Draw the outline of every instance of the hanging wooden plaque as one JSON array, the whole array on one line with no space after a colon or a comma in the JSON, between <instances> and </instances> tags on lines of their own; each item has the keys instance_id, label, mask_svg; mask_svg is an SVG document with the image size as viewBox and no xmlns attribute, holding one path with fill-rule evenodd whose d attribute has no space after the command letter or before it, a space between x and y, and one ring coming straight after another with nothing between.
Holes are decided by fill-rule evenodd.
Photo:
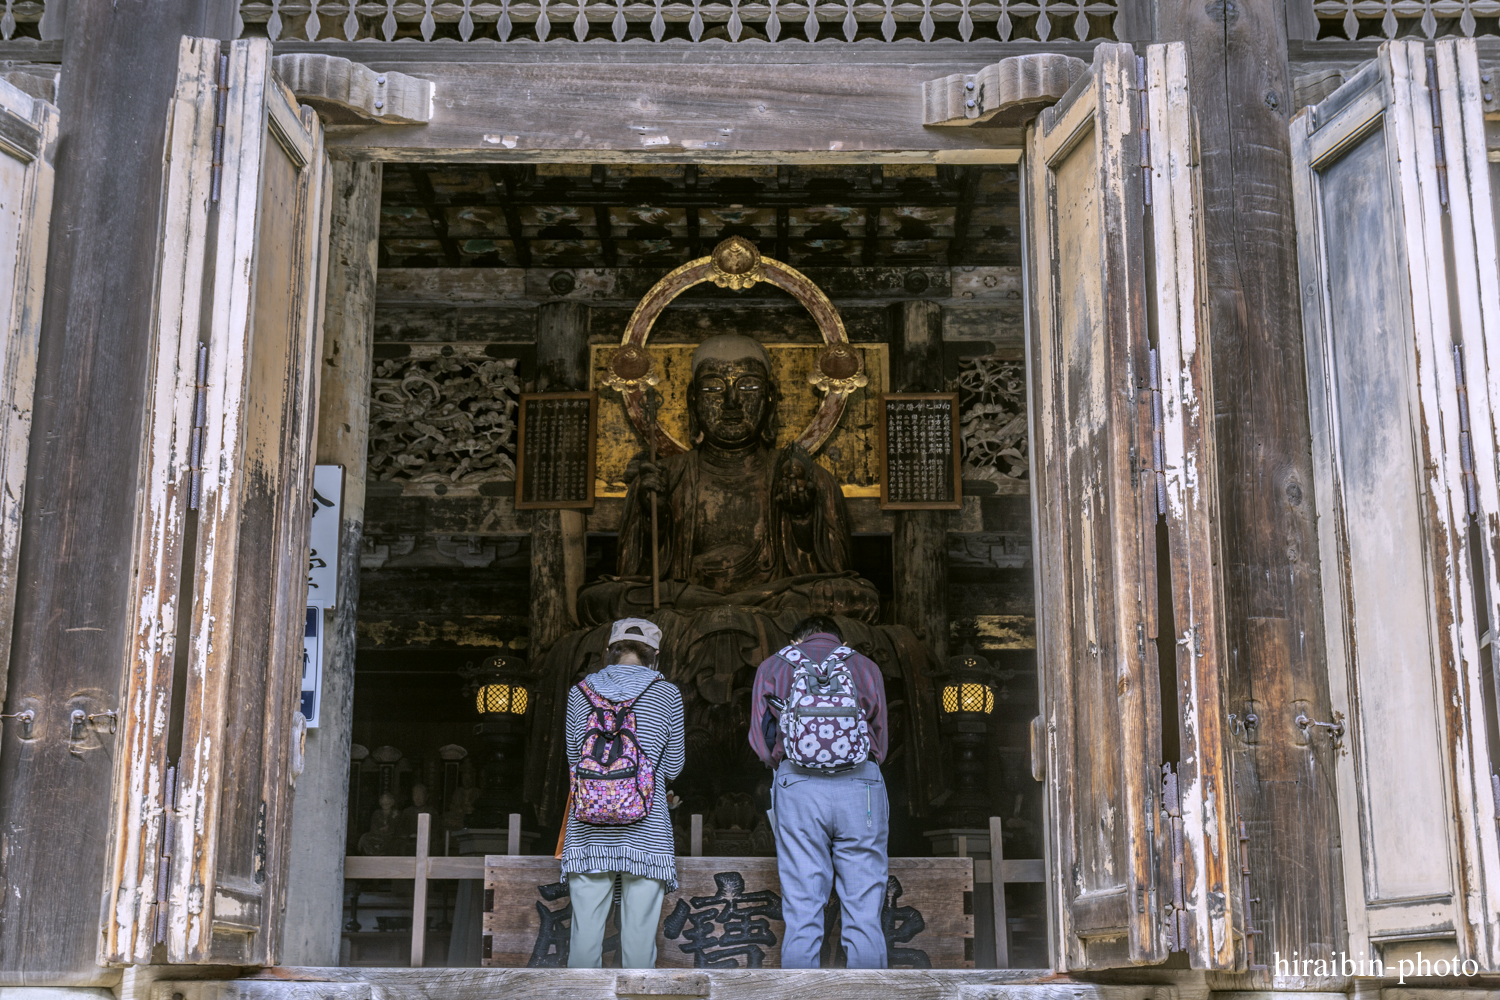
<instances>
[{"instance_id":1,"label":"hanging wooden plaque","mask_svg":"<svg viewBox=\"0 0 1500 1000\"><path fill-rule=\"evenodd\" d=\"M588 508L594 505L596 449L597 394L589 391L521 394L520 398L516 458L516 485L515 508L520 509L563 508Z\"/></svg>"},{"instance_id":2,"label":"hanging wooden plaque","mask_svg":"<svg viewBox=\"0 0 1500 1000\"><path fill-rule=\"evenodd\" d=\"M882 509L959 509L962 502L962 466L959 418L959 395L954 392L885 394L881 396L878 414L880 469L880 505Z\"/></svg>"}]
</instances>

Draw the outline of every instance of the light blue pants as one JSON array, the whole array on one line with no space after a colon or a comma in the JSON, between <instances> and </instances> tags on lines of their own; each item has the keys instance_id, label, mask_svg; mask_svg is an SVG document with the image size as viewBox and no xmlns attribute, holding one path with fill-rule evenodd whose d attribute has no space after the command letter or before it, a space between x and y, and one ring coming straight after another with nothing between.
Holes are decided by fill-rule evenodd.
<instances>
[{"instance_id":1,"label":"light blue pants","mask_svg":"<svg viewBox=\"0 0 1500 1000\"><path fill-rule=\"evenodd\" d=\"M781 952L782 968L817 968L824 934L824 910L832 886L836 886L842 909L842 940L851 969L886 969L887 951L881 920L888 875L888 795L878 765L871 761L838 775L812 775L783 760L773 780L773 809L785 931Z\"/></svg>"},{"instance_id":2,"label":"light blue pants","mask_svg":"<svg viewBox=\"0 0 1500 1000\"><path fill-rule=\"evenodd\" d=\"M628 873L605 872L601 873L569 873L567 879L572 909L568 967L573 968L601 968L602 948L606 922L613 899L616 879L621 883L620 939L621 943L621 967L626 968L654 968L656 964L656 941L665 889L664 882Z\"/></svg>"}]
</instances>

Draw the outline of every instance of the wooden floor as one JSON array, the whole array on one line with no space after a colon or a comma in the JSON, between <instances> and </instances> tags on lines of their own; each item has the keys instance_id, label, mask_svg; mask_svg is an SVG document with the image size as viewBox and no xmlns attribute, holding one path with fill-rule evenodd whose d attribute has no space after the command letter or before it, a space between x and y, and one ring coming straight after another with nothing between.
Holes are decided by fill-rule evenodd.
<instances>
[{"instance_id":1,"label":"wooden floor","mask_svg":"<svg viewBox=\"0 0 1500 1000\"><path fill-rule=\"evenodd\" d=\"M1082 983L1043 970L885 971L814 970L721 970L413 969L271 968L246 978L214 982L157 982L150 1000L206 1000L527 1000L534 998L578 1000L615 1000L620 997L688 997L724 1000L890 1000L898 992L901 1000L1176 1000L1177 989L1169 986L1104 986Z\"/></svg>"}]
</instances>

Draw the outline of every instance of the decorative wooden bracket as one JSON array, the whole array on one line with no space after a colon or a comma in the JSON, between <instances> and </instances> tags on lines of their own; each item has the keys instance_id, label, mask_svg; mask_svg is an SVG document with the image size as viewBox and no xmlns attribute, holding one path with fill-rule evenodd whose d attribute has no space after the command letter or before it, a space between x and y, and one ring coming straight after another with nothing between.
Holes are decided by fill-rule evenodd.
<instances>
[{"instance_id":1,"label":"decorative wooden bracket","mask_svg":"<svg viewBox=\"0 0 1500 1000\"><path fill-rule=\"evenodd\" d=\"M365 126L379 124L424 124L432 120L435 84L402 73L373 70L366 66L341 57L318 54L292 54L274 57L274 72L294 93L298 101L315 108L326 127Z\"/></svg>"},{"instance_id":2,"label":"decorative wooden bracket","mask_svg":"<svg viewBox=\"0 0 1500 1000\"><path fill-rule=\"evenodd\" d=\"M1019 127L1037 115L1044 108L1057 102L1086 71L1089 66L1081 59L1056 53L1040 53L1006 58L975 73L960 73L929 81L923 86L924 126L956 126Z\"/></svg>"}]
</instances>

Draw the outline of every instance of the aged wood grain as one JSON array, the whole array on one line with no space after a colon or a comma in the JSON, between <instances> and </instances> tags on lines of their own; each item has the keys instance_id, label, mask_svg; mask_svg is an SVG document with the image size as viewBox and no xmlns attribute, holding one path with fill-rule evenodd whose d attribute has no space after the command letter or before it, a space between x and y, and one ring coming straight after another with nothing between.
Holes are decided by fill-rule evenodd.
<instances>
[{"instance_id":1,"label":"aged wood grain","mask_svg":"<svg viewBox=\"0 0 1500 1000\"><path fill-rule=\"evenodd\" d=\"M1312 711L1327 711L1319 589L1305 385L1287 372L1298 370L1303 349L1299 316L1287 125L1291 104L1284 5L1257 0L1227 6L1172 0L1157 5L1158 40L1188 43L1187 82L1197 110L1205 229L1204 290L1213 337L1217 445L1225 595L1225 688L1228 712L1243 720L1249 700L1261 697L1250 676L1250 620L1285 618L1294 641L1281 662L1268 666L1310 693ZM1265 933L1254 941L1259 964L1268 953L1333 949L1339 942L1342 886L1327 846L1338 838L1329 742L1294 749L1301 759L1293 783L1264 782L1255 777L1259 759L1290 743L1290 730L1278 729L1253 745L1233 740L1234 798L1250 834L1254 925ZM1275 727L1292 707L1280 702L1258 716Z\"/></svg>"},{"instance_id":2,"label":"aged wood grain","mask_svg":"<svg viewBox=\"0 0 1500 1000\"><path fill-rule=\"evenodd\" d=\"M1469 898L1468 945L1488 970L1500 969L1500 845L1497 841L1497 805L1491 778L1496 747L1490 743L1484 705L1485 675L1493 668L1477 644L1478 630L1487 624L1492 635L1500 604L1500 469L1495 458L1500 432L1500 266L1484 117L1493 94L1482 77L1474 41L1450 38L1437 44L1431 68L1436 70L1441 124L1448 183L1452 278L1448 286L1461 333L1466 406L1444 407L1449 435L1469 424L1473 487L1478 511L1476 535L1462 540L1476 544L1480 559L1474 560L1470 545L1461 546L1458 558L1470 564L1473 579L1459 589L1457 613L1475 624L1459 632L1461 650L1444 691L1449 724L1452 729L1452 788L1462 847L1459 876ZM1439 368L1439 392L1452 393L1458 371ZM1462 471L1464 454L1451 455L1450 460ZM1440 336L1433 347L1447 346Z\"/></svg>"},{"instance_id":3,"label":"aged wood grain","mask_svg":"<svg viewBox=\"0 0 1500 1000\"><path fill-rule=\"evenodd\" d=\"M98 964L101 894L107 884L112 791L123 735L88 726L83 744L70 741L72 710L93 714L120 709L121 671L129 655L129 586L136 510L144 462L141 415L147 407L160 222L164 206L163 151L181 35L227 35L232 12L227 5L196 0L170 5L117 5L81 1L68 5L68 88L61 95L57 144L69 151L57 164L53 221L38 354L32 437L45 444L30 455L18 575L27 585L17 596L6 712L38 711L31 739L23 740L14 721L6 720L0 762L0 815L4 816L6 892L0 893L0 983L110 984L119 974ZM53 63L61 59L60 42L32 43L50 50ZM46 892L17 892L20 886L49 886Z\"/></svg>"},{"instance_id":4,"label":"aged wood grain","mask_svg":"<svg viewBox=\"0 0 1500 1000\"><path fill-rule=\"evenodd\" d=\"M1309 382L1318 506L1336 529L1321 534L1330 700L1354 750L1336 758L1340 817L1347 832L1343 871L1351 948L1362 954L1397 939L1428 936L1431 951L1453 949L1488 970L1496 965L1496 836L1482 693L1481 621L1494 621L1494 607L1476 608L1475 566L1483 575L1479 592L1494 594L1495 444L1489 363L1500 300L1494 277L1474 273L1494 264L1494 239L1477 62L1471 46L1444 45L1430 62L1421 44L1397 42L1382 46L1377 64L1293 122L1292 140ZM1466 467L1472 432L1485 483L1476 483ZM1388 778L1393 772L1423 776L1399 793ZM1304 739L1316 745L1325 733L1303 719ZM1437 170L1440 154L1450 159L1445 186ZM1450 275L1445 239L1452 239L1455 273ZM1408 813L1396 823L1392 807Z\"/></svg>"},{"instance_id":5,"label":"aged wood grain","mask_svg":"<svg viewBox=\"0 0 1500 1000\"><path fill-rule=\"evenodd\" d=\"M112 843L111 905L106 908L102 952L111 961L148 962L157 933L158 869L162 853L163 824L171 793L166 786L169 764L168 729L179 623L178 610L192 462L190 440L196 391L205 255L207 243L216 47L185 37L178 52L176 93L171 103L167 155L170 164L159 246L164 255L151 353L154 359L144 437L145 494L136 514L134 583L129 633L132 639L125 661L125 697L120 725L123 735Z\"/></svg>"},{"instance_id":6,"label":"aged wood grain","mask_svg":"<svg viewBox=\"0 0 1500 1000\"><path fill-rule=\"evenodd\" d=\"M323 252L329 210L321 127L311 109L298 110L270 71L268 42L234 42L228 53L228 110L222 147L225 165L211 281L202 495L191 558L193 603L189 619L178 794L172 817L174 846L165 939L173 961L256 963L273 959L280 936L291 791L290 748L306 592L307 535L322 329Z\"/></svg>"},{"instance_id":7,"label":"aged wood grain","mask_svg":"<svg viewBox=\"0 0 1500 1000\"><path fill-rule=\"evenodd\" d=\"M1147 48L1145 86L1150 149L1151 213L1162 459L1161 485L1170 564L1158 570L1170 573L1174 635L1161 636L1165 656L1175 665L1179 718L1161 720L1178 731L1177 785L1182 834L1181 894L1186 913L1179 915L1177 950L1186 951L1193 968L1232 970L1243 965L1243 926L1233 904L1240 891L1237 830L1233 808L1222 681L1225 654L1218 501L1218 473L1213 430L1214 399L1208 315L1201 289L1204 265L1201 186L1184 46L1181 42ZM1178 887L1169 885L1162 890L1175 900Z\"/></svg>"},{"instance_id":8,"label":"aged wood grain","mask_svg":"<svg viewBox=\"0 0 1500 1000\"><path fill-rule=\"evenodd\" d=\"M1172 987L1103 987L1027 970L700 970L687 975L707 977L715 1000L802 1000L810 996L835 1000L866 1000L898 992L904 1000L951 1000L975 989L986 1000L1023 1000L1025 993L1001 993L1008 988L1046 985L1059 988L1047 1000L1176 1000ZM663 979L674 984L683 973L678 971L515 969L328 969L270 968L257 973L252 981L280 980L285 984L316 983L370 983L384 1000L423 1000L436 996L461 1000L484 1000L498 996L523 1000L551 1000L557 996L560 982L566 982L567 996L584 1000L616 1000L621 986L638 989L649 983L664 994ZM217 1000L207 995L194 1000Z\"/></svg>"},{"instance_id":9,"label":"aged wood grain","mask_svg":"<svg viewBox=\"0 0 1500 1000\"><path fill-rule=\"evenodd\" d=\"M57 109L45 100L33 98L10 85L0 89L0 108L16 141L0 146L0 183L5 209L0 225L0 340L0 413L4 414L3 431L0 435L0 663L8 663L17 586L17 574L38 341L54 179L53 158L57 136ZM5 701L6 681L0 677L0 702Z\"/></svg>"},{"instance_id":10,"label":"aged wood grain","mask_svg":"<svg viewBox=\"0 0 1500 1000\"><path fill-rule=\"evenodd\" d=\"M1147 353L1139 88L1135 53L1128 45L1098 46L1093 66L1066 101L1045 111L1029 133L1030 190L1036 314L1030 348L1035 469L1045 469L1046 484L1037 486L1039 660L1051 795L1049 853L1053 883L1062 893L1053 912L1060 970L1158 961L1166 956L1158 909L1155 851L1160 745L1154 554L1155 482L1132 466L1150 432L1149 410L1141 413Z\"/></svg>"},{"instance_id":11,"label":"aged wood grain","mask_svg":"<svg viewBox=\"0 0 1500 1000\"><path fill-rule=\"evenodd\" d=\"M733 959L742 967L777 967L783 930L775 858L678 858L678 863L679 888L665 895L658 937L658 962L664 966L691 967L708 961ZM490 940L489 966L560 965L568 932L557 915L566 905L566 884L559 884L560 868L553 858L486 858L486 890L493 890L497 909L484 915L485 934ZM888 901L898 928L911 919L921 927L908 937L898 936L894 949L919 949L935 969L972 966L973 919L964 894L974 891L971 858L891 858ZM721 957L710 941L701 955L694 944L696 921L710 910L725 918L731 910L743 920L751 954L731 952ZM704 928L715 939L724 933L722 918ZM893 954L897 964L918 960L897 950Z\"/></svg>"},{"instance_id":12,"label":"aged wood grain","mask_svg":"<svg viewBox=\"0 0 1500 1000\"><path fill-rule=\"evenodd\" d=\"M1014 129L966 130L958 135L922 127L922 86L934 73L899 56L873 54L866 63L830 59L788 67L735 57L733 86L726 84L722 66L694 62L644 63L611 60L607 70L593 62L422 63L373 59L363 52L358 57L378 69L394 70L433 81L439 95L430 124L384 127L330 139L330 152L339 157L403 161L536 162L546 160L607 162L647 159L675 162L728 161L777 151L801 162L1017 162L1020 133ZM494 117L495 94L526 95L508 106L503 124ZM985 64L976 52L974 69Z\"/></svg>"}]
</instances>

